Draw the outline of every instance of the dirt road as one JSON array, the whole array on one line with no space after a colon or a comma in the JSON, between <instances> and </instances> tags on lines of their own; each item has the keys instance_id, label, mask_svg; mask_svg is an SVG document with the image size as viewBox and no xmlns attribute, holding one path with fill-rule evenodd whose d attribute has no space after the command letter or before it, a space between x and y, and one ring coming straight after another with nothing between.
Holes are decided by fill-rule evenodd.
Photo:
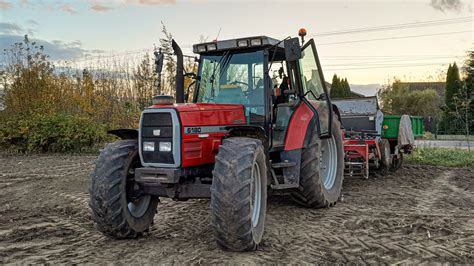
<instances>
[{"instance_id":1,"label":"dirt road","mask_svg":"<svg viewBox=\"0 0 474 266\"><path fill-rule=\"evenodd\" d=\"M365 180L355 179L346 179L344 185L344 199L331 209L313 210L300 207L284 196L271 196L263 244L258 251L250 253L233 253L219 250L213 240L209 223L208 200L177 202L162 199L152 230L139 240L114 240L100 234L91 223L88 200L89 173L95 158L91 156L0 156L0 263L41 263L45 262L96 263L100 262L173 263L290 263L345 262L370 263L406 263L437 262L474 263L474 170L421 166L407 166L395 174L382 178Z\"/></svg>"}]
</instances>

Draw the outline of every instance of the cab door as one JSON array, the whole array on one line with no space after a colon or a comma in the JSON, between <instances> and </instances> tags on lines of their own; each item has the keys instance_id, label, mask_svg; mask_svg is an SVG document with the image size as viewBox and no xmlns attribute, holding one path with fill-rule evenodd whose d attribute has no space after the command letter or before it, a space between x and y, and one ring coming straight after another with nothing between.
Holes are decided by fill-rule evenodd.
<instances>
[{"instance_id":1,"label":"cab door","mask_svg":"<svg viewBox=\"0 0 474 266\"><path fill-rule=\"evenodd\" d=\"M317 111L319 122L319 131L320 137L327 137L331 135L332 113L330 98L326 86L323 74L317 52L315 44L313 39L310 39L302 48L302 57L299 61L299 72L301 76L299 80L301 81L300 88L302 88L302 92L305 102L310 105L310 108Z\"/></svg>"}]
</instances>

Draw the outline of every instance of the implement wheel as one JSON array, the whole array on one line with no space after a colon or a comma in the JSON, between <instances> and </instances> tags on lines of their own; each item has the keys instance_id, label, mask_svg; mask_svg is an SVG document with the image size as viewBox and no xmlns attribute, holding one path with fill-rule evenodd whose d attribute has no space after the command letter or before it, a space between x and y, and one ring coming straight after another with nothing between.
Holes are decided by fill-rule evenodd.
<instances>
[{"instance_id":1,"label":"implement wheel","mask_svg":"<svg viewBox=\"0 0 474 266\"><path fill-rule=\"evenodd\" d=\"M399 150L398 156L394 156L392 160L392 165L391 163L390 171L392 171L394 172L398 170L402 167L403 163L403 152L402 154Z\"/></svg>"},{"instance_id":2,"label":"implement wheel","mask_svg":"<svg viewBox=\"0 0 474 266\"><path fill-rule=\"evenodd\" d=\"M382 139L379 143L379 147L381 154L381 158L378 169L376 169L376 174L382 176L383 176L387 175L392 164L392 160L390 150L390 144L388 140L386 139Z\"/></svg>"},{"instance_id":3,"label":"implement wheel","mask_svg":"<svg viewBox=\"0 0 474 266\"><path fill-rule=\"evenodd\" d=\"M237 251L247 251L256 249L262 238L265 220L267 196L267 165L263 146L260 140L240 137L238 138L231 138L224 140L219 149L213 172L213 180L211 188L211 222L217 244L222 248Z\"/></svg>"}]
</instances>

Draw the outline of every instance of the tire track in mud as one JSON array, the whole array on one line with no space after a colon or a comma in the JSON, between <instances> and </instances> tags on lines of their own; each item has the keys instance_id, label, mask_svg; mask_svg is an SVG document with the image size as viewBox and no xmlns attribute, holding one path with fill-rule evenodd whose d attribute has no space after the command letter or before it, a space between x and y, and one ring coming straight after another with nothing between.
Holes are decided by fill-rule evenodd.
<instances>
[{"instance_id":1,"label":"tire track in mud","mask_svg":"<svg viewBox=\"0 0 474 266\"><path fill-rule=\"evenodd\" d=\"M138 240L116 240L102 235L92 225L88 203L89 172L92 168L94 156L9 156L0 158L0 163L7 165L28 164L30 169L17 171L17 167L6 167L0 176L0 263L99 263L110 262L133 263L250 263L345 263L349 262L405 264L410 263L474 263L474 232L472 227L474 214L472 208L474 175L472 169L460 169L420 166L408 166L396 173L382 178L360 179L346 179L344 186L344 200L331 209L312 210L300 207L284 196L270 196L265 233L263 243L256 252L246 253L224 252L216 247L209 222L209 200L193 200L181 203L162 198L152 229ZM3 182L11 182L9 186L2 186Z\"/></svg>"}]
</instances>

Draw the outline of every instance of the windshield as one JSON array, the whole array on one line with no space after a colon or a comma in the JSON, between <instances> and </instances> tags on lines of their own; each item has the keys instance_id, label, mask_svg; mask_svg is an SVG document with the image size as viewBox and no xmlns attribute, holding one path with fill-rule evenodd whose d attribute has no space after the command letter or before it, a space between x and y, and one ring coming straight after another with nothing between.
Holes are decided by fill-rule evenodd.
<instances>
[{"instance_id":1,"label":"windshield","mask_svg":"<svg viewBox=\"0 0 474 266\"><path fill-rule=\"evenodd\" d=\"M202 103L241 104L245 106L246 114L247 117L254 115L264 116L264 70L263 66L264 56L263 50L254 52L238 53L226 53L219 55L203 55L201 59L200 78L197 94L197 102Z\"/></svg>"}]
</instances>

